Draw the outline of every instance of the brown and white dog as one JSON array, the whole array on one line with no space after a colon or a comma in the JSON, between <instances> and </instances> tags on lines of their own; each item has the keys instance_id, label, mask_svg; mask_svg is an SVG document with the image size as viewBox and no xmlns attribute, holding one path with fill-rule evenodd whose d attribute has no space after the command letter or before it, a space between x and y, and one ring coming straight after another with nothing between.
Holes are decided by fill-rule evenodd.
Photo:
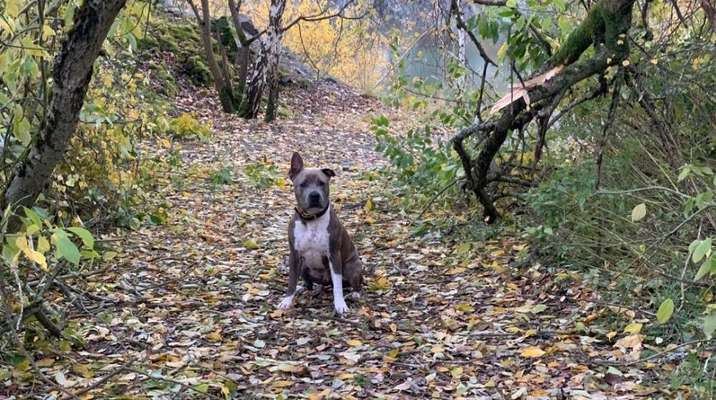
<instances>
[{"instance_id":1,"label":"brown and white dog","mask_svg":"<svg viewBox=\"0 0 716 400\"><path fill-rule=\"evenodd\" d=\"M294 153L291 160L289 176L293 183L297 203L294 215L289 225L289 281L286 295L278 305L279 309L286 309L292 306L295 295L303 289L296 286L299 276L303 278L307 289L312 290L315 282L323 285L332 284L334 305L337 314L342 314L348 311L343 292L344 285L349 286L357 296L360 292L363 279L362 264L349 235L340 222L329 200L329 181L335 174L333 170L326 168L304 168L303 161L299 153Z\"/></svg>"}]
</instances>

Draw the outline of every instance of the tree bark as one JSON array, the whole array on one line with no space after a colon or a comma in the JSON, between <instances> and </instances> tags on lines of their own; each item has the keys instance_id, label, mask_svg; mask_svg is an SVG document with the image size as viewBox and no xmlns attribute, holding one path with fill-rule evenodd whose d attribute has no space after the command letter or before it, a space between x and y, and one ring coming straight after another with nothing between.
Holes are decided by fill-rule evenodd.
<instances>
[{"instance_id":1,"label":"tree bark","mask_svg":"<svg viewBox=\"0 0 716 400\"><path fill-rule=\"evenodd\" d=\"M52 95L47 116L36 140L32 143L27 157L16 169L4 194L4 207L11 205L31 206L49 182L55 167L63 158L70 139L78 124L79 116L92 76L94 63L100 51L113 22L127 0L86 0L79 9L75 18L74 25L68 33L54 62Z\"/></svg>"},{"instance_id":2,"label":"tree bark","mask_svg":"<svg viewBox=\"0 0 716 400\"><path fill-rule=\"evenodd\" d=\"M260 43L260 55L254 66L251 77L247 84L247 88L242 103L240 113L244 118L252 119L257 117L260 106L260 102L267 84L269 88L269 97L265 121L270 121L274 119L278 96L278 64L280 55L282 34L281 21L287 0L271 0L269 19L269 25L266 36Z\"/></svg>"},{"instance_id":3,"label":"tree bark","mask_svg":"<svg viewBox=\"0 0 716 400\"><path fill-rule=\"evenodd\" d=\"M201 14L192 0L187 0L196 18L200 28L201 33L200 35L205 54L206 60L213 79L215 88L219 96L223 111L228 113L232 113L236 111L236 105L234 99L234 94L231 85L231 78L223 73L214 54L213 48L211 28L211 20L208 0L201 0L202 9Z\"/></svg>"},{"instance_id":4,"label":"tree bark","mask_svg":"<svg viewBox=\"0 0 716 400\"><path fill-rule=\"evenodd\" d=\"M241 98L235 98L237 103L241 104L243 100L243 94L246 87L246 83L248 75L248 67L251 57L250 44L241 26L240 13L241 1L237 2L234 0L228 0L229 9L232 17L232 21L237 35L238 40L236 41L237 51L237 56L236 63L238 70L238 86L236 93L240 94Z\"/></svg>"},{"instance_id":5,"label":"tree bark","mask_svg":"<svg viewBox=\"0 0 716 400\"><path fill-rule=\"evenodd\" d=\"M282 36L281 25L281 21L287 0L272 0L268 31L267 34L268 48L267 81L269 93L265 117L265 122L272 122L275 118L278 105L279 85L279 64L281 49L281 40Z\"/></svg>"}]
</instances>

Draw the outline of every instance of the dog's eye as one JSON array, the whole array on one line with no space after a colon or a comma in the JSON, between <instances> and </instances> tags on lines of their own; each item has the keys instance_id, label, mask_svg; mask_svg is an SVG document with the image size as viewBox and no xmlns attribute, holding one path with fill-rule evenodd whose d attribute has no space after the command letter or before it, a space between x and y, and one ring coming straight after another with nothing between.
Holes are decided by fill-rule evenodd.
<instances>
[{"instance_id":1,"label":"dog's eye","mask_svg":"<svg viewBox=\"0 0 716 400\"><path fill-rule=\"evenodd\" d=\"M318 186L322 187L326 184L324 182L320 181L318 182Z\"/></svg>"},{"instance_id":2,"label":"dog's eye","mask_svg":"<svg viewBox=\"0 0 716 400\"><path fill-rule=\"evenodd\" d=\"M302 182L300 185L300 187L305 188L309 185L305 182Z\"/></svg>"}]
</instances>

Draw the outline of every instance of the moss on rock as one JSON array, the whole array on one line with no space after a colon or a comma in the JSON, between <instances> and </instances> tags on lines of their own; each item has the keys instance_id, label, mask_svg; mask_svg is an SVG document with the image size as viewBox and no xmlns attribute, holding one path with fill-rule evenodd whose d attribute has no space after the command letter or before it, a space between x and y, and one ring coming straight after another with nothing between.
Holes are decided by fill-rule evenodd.
<instances>
[{"instance_id":1,"label":"moss on rock","mask_svg":"<svg viewBox=\"0 0 716 400\"><path fill-rule=\"evenodd\" d=\"M175 77L179 74L184 74L196 85L207 86L213 81L208 67L202 56L203 52L198 29L195 24L185 21L162 20L156 25L156 30L139 40L138 46L141 50L150 51L155 50L172 53L177 61L173 71L165 67L163 72L158 72L163 79L167 79L170 74L176 87Z\"/></svg>"}]
</instances>

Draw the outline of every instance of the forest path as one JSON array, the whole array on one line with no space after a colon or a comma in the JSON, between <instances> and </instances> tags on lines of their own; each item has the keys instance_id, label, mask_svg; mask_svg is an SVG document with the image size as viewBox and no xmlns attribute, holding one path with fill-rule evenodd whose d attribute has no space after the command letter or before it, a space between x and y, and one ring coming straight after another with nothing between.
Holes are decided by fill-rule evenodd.
<instances>
[{"instance_id":1,"label":"forest path","mask_svg":"<svg viewBox=\"0 0 716 400\"><path fill-rule=\"evenodd\" d=\"M95 380L81 378L74 368L64 372L77 391L132 360L132 365L92 391L97 399L113 395L171 395L222 398L230 392L238 398L288 397L327 398L578 398L627 398L646 389L637 383L646 378L641 370L625 368L610 371L589 361L640 350L640 335L627 335L621 350L608 341L607 332L586 334L574 329L598 316L593 294L567 274L554 276L538 265L518 272L507 265L526 245L513 238L469 245L412 236L409 219L392 208L385 182L375 171L385 162L375 151L368 123L373 115L392 112L379 103L336 85L325 83L309 89L290 89L281 95L289 112L275 123L249 122L220 113L216 101L206 92L178 98L178 110L194 112L213 123L214 137L207 141L183 142L174 157L181 160L157 185L157 199L165 204L169 222L106 238L117 246L116 267L92 279L97 294L108 301L95 309L95 320L77 319L87 347L73 356L73 362L90 366ZM286 288L287 225L294 208L290 183L284 181L292 151L299 150L309 166L333 167L338 173L332 185L332 200L366 265L375 270L360 301L342 318L334 316L330 290L319 296L299 295L294 308L284 313L275 308ZM409 118L395 113L391 119Z\"/></svg>"}]
</instances>

